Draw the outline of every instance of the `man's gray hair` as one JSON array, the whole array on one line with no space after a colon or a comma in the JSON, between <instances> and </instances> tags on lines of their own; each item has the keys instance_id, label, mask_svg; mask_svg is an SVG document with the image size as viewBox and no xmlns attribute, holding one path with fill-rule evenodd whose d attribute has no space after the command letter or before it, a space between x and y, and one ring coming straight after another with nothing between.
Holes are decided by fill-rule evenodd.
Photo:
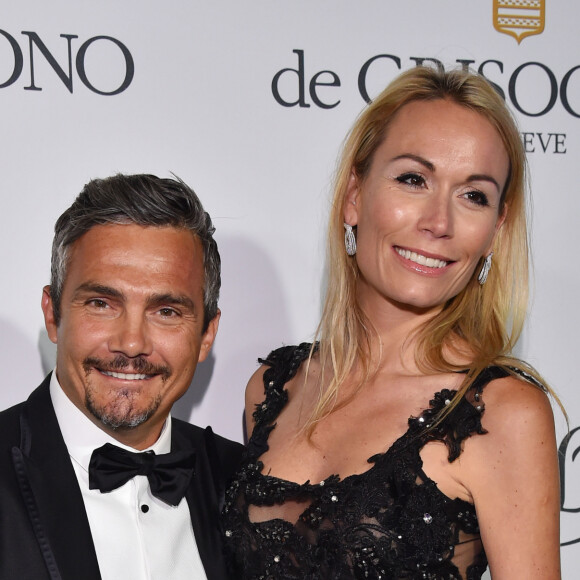
<instances>
[{"instance_id":1,"label":"man's gray hair","mask_svg":"<svg viewBox=\"0 0 580 580\"><path fill-rule=\"evenodd\" d=\"M120 174L104 179L95 179L87 183L72 205L56 221L52 251L51 274L51 295L56 324L60 323L62 293L67 271L70 246L94 226L106 224L136 224L144 226L170 226L187 229L200 239L203 248L204 266L204 317L203 332L216 315L221 282L220 271L221 262L216 242L213 238L214 228L209 214L205 212L199 199L192 189L179 179L161 178L147 174L129 175Z\"/></svg>"}]
</instances>

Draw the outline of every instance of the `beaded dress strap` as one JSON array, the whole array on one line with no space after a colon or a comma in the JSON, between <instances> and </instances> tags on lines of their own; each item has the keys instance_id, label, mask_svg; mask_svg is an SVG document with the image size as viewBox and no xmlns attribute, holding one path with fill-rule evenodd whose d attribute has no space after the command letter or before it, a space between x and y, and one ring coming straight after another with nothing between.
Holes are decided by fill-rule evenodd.
<instances>
[{"instance_id":1,"label":"beaded dress strap","mask_svg":"<svg viewBox=\"0 0 580 580\"><path fill-rule=\"evenodd\" d=\"M485 387L493 380L509 376L509 371L499 366L491 366L484 369L474 380L469 390L448 415L439 422L436 421L440 415L451 402L457 393L457 390L444 389L436 393L429 403L429 407L418 417L409 418L409 433L412 441L417 441L420 447L431 441L441 441L448 447L448 462L454 462L461 454L463 441L475 434L483 435L487 432L482 426L481 421L485 406L481 396Z\"/></svg>"},{"instance_id":2,"label":"beaded dress strap","mask_svg":"<svg viewBox=\"0 0 580 580\"><path fill-rule=\"evenodd\" d=\"M312 347L311 343L302 343L297 346L286 346L274 350L264 359L258 359L258 362L269 367L264 373L263 377L265 393L265 400L261 403L257 404L253 414L255 425L247 447L247 454L252 457L258 457L268 450L268 437L275 424L275 420L288 401L288 394L285 388L286 383L294 377L303 361L308 357Z\"/></svg>"}]
</instances>

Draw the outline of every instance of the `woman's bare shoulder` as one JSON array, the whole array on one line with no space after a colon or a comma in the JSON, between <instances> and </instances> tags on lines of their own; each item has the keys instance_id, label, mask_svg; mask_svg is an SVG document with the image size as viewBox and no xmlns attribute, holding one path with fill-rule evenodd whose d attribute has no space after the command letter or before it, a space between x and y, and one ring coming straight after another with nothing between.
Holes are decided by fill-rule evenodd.
<instances>
[{"instance_id":1,"label":"woman's bare shoulder","mask_svg":"<svg viewBox=\"0 0 580 580\"><path fill-rule=\"evenodd\" d=\"M511 375L506 377L492 380L486 386L481 396L483 404L481 424L485 432L482 436L472 437L465 441L465 447L461 457L463 482L477 504L477 495L486 495L491 488L498 492L511 489L526 483L519 478L539 474L543 470L557 470L557 449L553 410L547 393L539 387L523 379Z\"/></svg>"},{"instance_id":2,"label":"woman's bare shoulder","mask_svg":"<svg viewBox=\"0 0 580 580\"><path fill-rule=\"evenodd\" d=\"M516 438L525 432L529 432L534 442L546 428L552 433L554 429L554 421L551 403L547 393L537 385L523 378L511 375L506 377L493 380L485 387L482 397L485 404L482 425L487 430L489 435L488 439L505 438L509 440Z\"/></svg>"}]
</instances>

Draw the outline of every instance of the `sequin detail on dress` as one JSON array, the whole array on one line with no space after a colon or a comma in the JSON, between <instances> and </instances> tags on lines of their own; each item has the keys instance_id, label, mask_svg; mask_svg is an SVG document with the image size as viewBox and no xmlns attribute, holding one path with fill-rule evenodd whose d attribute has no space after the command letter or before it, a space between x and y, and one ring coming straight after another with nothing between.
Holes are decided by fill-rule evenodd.
<instances>
[{"instance_id":1,"label":"sequin detail on dress","mask_svg":"<svg viewBox=\"0 0 580 580\"><path fill-rule=\"evenodd\" d=\"M341 479L334 474L321 482L300 484L265 475L259 458L268 448L268 437L276 419L288 400L285 384L293 377L310 352L311 344L304 343L296 347L283 347L272 352L262 363L269 366L264 375L266 399L254 412L256 424L248 445L244 462L227 491L223 517L227 555L233 579L246 580L479 580L487 567L474 506L460 499L451 499L443 494L422 470L421 448L430 441L442 441L447 445L450 462L460 456L462 442L471 435L486 433L480 423L484 408L481 395L485 385L493 379L508 376L508 371L492 366L478 376L468 394L440 424L428 431L424 429L453 398L455 391L443 390L435 394L428 408L419 417L409 419L409 429L386 451L369 458L370 470ZM254 523L249 516L249 506L281 506L287 502L303 503L305 507L295 523L279 518Z\"/></svg>"}]
</instances>

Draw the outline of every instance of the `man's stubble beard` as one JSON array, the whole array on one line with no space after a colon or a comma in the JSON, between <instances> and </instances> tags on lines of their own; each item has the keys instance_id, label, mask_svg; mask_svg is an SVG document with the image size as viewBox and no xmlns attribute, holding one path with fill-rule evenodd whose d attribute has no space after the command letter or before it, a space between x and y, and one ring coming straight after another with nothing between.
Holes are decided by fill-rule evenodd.
<instances>
[{"instance_id":1,"label":"man's stubble beard","mask_svg":"<svg viewBox=\"0 0 580 580\"><path fill-rule=\"evenodd\" d=\"M108 428L114 430L130 430L144 423L155 414L161 403L161 395L157 394L145 408L139 408L138 403L142 393L133 389L127 389L111 390L109 394L109 400L103 403L98 403L95 396L95 390L91 385L90 376L93 372L95 367L102 370L118 372L130 371L144 374L160 376L164 384L171 374L169 367L153 365L141 357L130 359L122 355L117 355L114 360L108 362L92 357L87 358L83 363L85 374L85 407L95 418Z\"/></svg>"},{"instance_id":2,"label":"man's stubble beard","mask_svg":"<svg viewBox=\"0 0 580 580\"><path fill-rule=\"evenodd\" d=\"M92 392L90 388L86 390L85 405L88 411L104 425L113 430L130 430L146 422L157 410L161 402L161 398L159 395L151 401L147 407L143 409L139 409L136 405L136 400L141 394L133 391L121 390L113 395L114 399L103 404L99 404L94 400Z\"/></svg>"}]
</instances>

